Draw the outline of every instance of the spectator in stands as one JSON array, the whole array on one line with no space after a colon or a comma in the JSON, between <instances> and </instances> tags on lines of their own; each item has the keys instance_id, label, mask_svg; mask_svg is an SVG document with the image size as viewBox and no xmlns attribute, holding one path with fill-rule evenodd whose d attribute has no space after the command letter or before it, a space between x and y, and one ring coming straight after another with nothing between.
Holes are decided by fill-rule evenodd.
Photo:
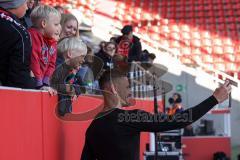
<instances>
[{"instance_id":1,"label":"spectator in stands","mask_svg":"<svg viewBox=\"0 0 240 160\"><path fill-rule=\"evenodd\" d=\"M110 42L117 43L117 38L115 37L111 37L110 40Z\"/></svg>"},{"instance_id":2,"label":"spectator in stands","mask_svg":"<svg viewBox=\"0 0 240 160\"><path fill-rule=\"evenodd\" d=\"M28 28L32 27L32 23L31 20L30 15L34 7L35 1L36 0L27 0L28 11L27 9L25 16L22 18L21 19L22 24L27 28Z\"/></svg>"},{"instance_id":3,"label":"spectator in stands","mask_svg":"<svg viewBox=\"0 0 240 160\"><path fill-rule=\"evenodd\" d=\"M145 50L142 51L141 59L141 63L142 62L154 63L153 62L156 57L155 54L147 52L149 51L145 49Z\"/></svg>"},{"instance_id":4,"label":"spectator in stands","mask_svg":"<svg viewBox=\"0 0 240 160\"><path fill-rule=\"evenodd\" d=\"M54 39L59 33L61 28L60 24L61 16L59 12L55 9L52 7L45 5L40 5L42 6L38 6L32 11L31 15L31 19L33 24L33 27L29 29L30 34L31 36L32 44L31 67L31 69L34 75L36 82L36 89L52 89L48 87L49 85L49 79L52 75L55 69L55 66L57 54L56 49L57 51L57 43L55 39Z\"/></svg>"},{"instance_id":5,"label":"spectator in stands","mask_svg":"<svg viewBox=\"0 0 240 160\"><path fill-rule=\"evenodd\" d=\"M150 54L148 50L144 49L142 52L141 57L141 62L148 62L149 54Z\"/></svg>"},{"instance_id":6,"label":"spectator in stands","mask_svg":"<svg viewBox=\"0 0 240 160\"><path fill-rule=\"evenodd\" d=\"M150 53L148 56L148 62L152 64L156 57L154 53Z\"/></svg>"},{"instance_id":7,"label":"spectator in stands","mask_svg":"<svg viewBox=\"0 0 240 160\"><path fill-rule=\"evenodd\" d=\"M182 99L180 94L179 93L175 93L172 95L173 96L169 98L168 101L170 105L170 106L167 113L169 115L173 115L182 111L183 111L183 108L181 102L182 104Z\"/></svg>"},{"instance_id":8,"label":"spectator in stands","mask_svg":"<svg viewBox=\"0 0 240 160\"><path fill-rule=\"evenodd\" d=\"M141 61L142 48L141 43L139 38L133 35L133 27L130 25L125 25L121 31L123 35L117 38L116 43L117 41L118 47L118 53L128 57L129 62L136 61Z\"/></svg>"},{"instance_id":9,"label":"spectator in stands","mask_svg":"<svg viewBox=\"0 0 240 160\"><path fill-rule=\"evenodd\" d=\"M103 49L107 42L105 41L101 41L99 44L99 51L97 53L99 52L103 52Z\"/></svg>"},{"instance_id":10,"label":"spectator in stands","mask_svg":"<svg viewBox=\"0 0 240 160\"><path fill-rule=\"evenodd\" d=\"M59 11L60 14L64 14L65 13L65 9L62 7L58 5L54 7L55 9Z\"/></svg>"},{"instance_id":11,"label":"spectator in stands","mask_svg":"<svg viewBox=\"0 0 240 160\"><path fill-rule=\"evenodd\" d=\"M154 115L148 112L141 110L127 110L122 108L131 105L129 97L131 96L131 92L127 76L116 71L110 71L104 73L101 79L99 80L101 89L105 91L103 95L104 97L104 106L102 112L97 115L88 128L86 132L85 145L82 154L81 160L139 160L140 136L140 132L160 132L183 128L196 121L203 116L217 104L222 102L227 99L229 94L231 91L231 87L229 81L226 81L225 84L216 89L211 96L199 104L180 113L175 117L171 118L164 114Z\"/></svg>"},{"instance_id":12,"label":"spectator in stands","mask_svg":"<svg viewBox=\"0 0 240 160\"><path fill-rule=\"evenodd\" d=\"M176 115L174 114L179 113L183 111L182 101L182 97L179 93L175 93L171 96L173 97L170 97L168 101L169 101L170 106L167 110L167 114L170 115ZM184 130L184 136L192 136L194 135L193 131L193 127L190 125L189 125L185 127Z\"/></svg>"},{"instance_id":13,"label":"spectator in stands","mask_svg":"<svg viewBox=\"0 0 240 160\"><path fill-rule=\"evenodd\" d=\"M58 44L58 54L60 54L64 59L64 63L58 66L54 72L53 75L51 79L51 87L52 87L57 90L59 103L58 104L58 112L60 116L64 116L66 113L70 113L72 110L72 100L76 99L78 95L80 95L81 92L79 84L81 84L81 79L79 79L76 75L76 74L84 60L85 56L87 52L87 48L85 44L79 38L75 37L68 37L70 38L65 38L61 40Z\"/></svg>"},{"instance_id":14,"label":"spectator in stands","mask_svg":"<svg viewBox=\"0 0 240 160\"><path fill-rule=\"evenodd\" d=\"M99 85L97 80L96 82L93 72L92 68L93 69L95 70L98 69L93 67L100 67L102 66L97 66L93 64L96 59L92 50L90 47L87 47L87 54L85 58L85 61L77 73L77 77L78 76L81 78L82 82L83 83L78 85L84 85L82 86L86 87L86 92L90 94L96 93L97 90L99 90ZM96 62L95 63L96 65Z\"/></svg>"},{"instance_id":15,"label":"spectator in stands","mask_svg":"<svg viewBox=\"0 0 240 160\"><path fill-rule=\"evenodd\" d=\"M105 47L104 45L103 50L97 53L96 56L100 58L100 60L101 58L104 64L103 68L106 69L112 69L114 67L113 64L112 58L113 58L116 53L116 49L117 45L115 43L111 42L106 42Z\"/></svg>"},{"instance_id":16,"label":"spectator in stands","mask_svg":"<svg viewBox=\"0 0 240 160\"><path fill-rule=\"evenodd\" d=\"M34 88L34 82L30 75L30 63L31 45L30 38L29 34L26 29L21 23L19 19L25 15L27 8L27 4L26 0L5 0L0 2L0 52L0 81L2 85L6 86L24 88Z\"/></svg>"},{"instance_id":17,"label":"spectator in stands","mask_svg":"<svg viewBox=\"0 0 240 160\"><path fill-rule=\"evenodd\" d=\"M61 24L62 30L60 35L60 39L67 37L71 37L74 36L79 37L78 21L76 17L74 15L70 14L63 14L61 20Z\"/></svg>"}]
</instances>

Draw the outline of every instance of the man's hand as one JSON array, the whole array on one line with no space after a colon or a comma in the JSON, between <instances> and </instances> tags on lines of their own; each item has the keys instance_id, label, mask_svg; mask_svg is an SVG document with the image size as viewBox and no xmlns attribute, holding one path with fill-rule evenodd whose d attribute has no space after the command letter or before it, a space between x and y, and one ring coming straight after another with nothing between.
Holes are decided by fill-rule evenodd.
<instances>
[{"instance_id":1,"label":"man's hand","mask_svg":"<svg viewBox=\"0 0 240 160\"><path fill-rule=\"evenodd\" d=\"M224 101L228 98L229 94L231 91L231 86L229 81L227 80L226 79L225 83L214 91L213 96L217 99L218 103L220 103Z\"/></svg>"}]
</instances>

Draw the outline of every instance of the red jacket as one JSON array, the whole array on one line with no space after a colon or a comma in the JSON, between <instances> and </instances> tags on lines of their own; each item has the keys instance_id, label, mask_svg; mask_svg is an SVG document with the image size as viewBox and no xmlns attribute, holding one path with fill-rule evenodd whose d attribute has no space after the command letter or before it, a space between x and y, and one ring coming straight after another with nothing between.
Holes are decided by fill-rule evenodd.
<instances>
[{"instance_id":1,"label":"red jacket","mask_svg":"<svg viewBox=\"0 0 240 160\"><path fill-rule=\"evenodd\" d=\"M29 31L29 32L31 36L32 47L31 62L31 69L36 79L37 87L39 87L43 85L49 85L49 79L50 77L53 73L55 69L55 66L57 54L57 43L54 39L50 39L43 36L38 30L34 28L30 28Z\"/></svg>"}]
</instances>

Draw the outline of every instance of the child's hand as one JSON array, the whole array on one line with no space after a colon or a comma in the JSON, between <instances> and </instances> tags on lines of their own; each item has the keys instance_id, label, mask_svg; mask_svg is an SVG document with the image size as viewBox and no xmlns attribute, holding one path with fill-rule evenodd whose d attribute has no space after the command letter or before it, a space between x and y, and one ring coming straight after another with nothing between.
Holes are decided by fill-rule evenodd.
<instances>
[{"instance_id":1,"label":"child's hand","mask_svg":"<svg viewBox=\"0 0 240 160\"><path fill-rule=\"evenodd\" d=\"M57 95L57 91L54 89L48 86L42 86L44 87L40 88L40 90L48 91L51 96Z\"/></svg>"},{"instance_id":2,"label":"child's hand","mask_svg":"<svg viewBox=\"0 0 240 160\"><path fill-rule=\"evenodd\" d=\"M72 102L73 101L77 100L78 96L76 95L75 94L72 98Z\"/></svg>"}]
</instances>

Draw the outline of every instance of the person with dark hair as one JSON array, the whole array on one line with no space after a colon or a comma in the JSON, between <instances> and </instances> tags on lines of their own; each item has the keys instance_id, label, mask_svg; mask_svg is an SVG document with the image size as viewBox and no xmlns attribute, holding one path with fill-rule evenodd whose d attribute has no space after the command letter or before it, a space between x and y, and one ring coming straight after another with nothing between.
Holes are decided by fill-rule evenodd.
<instances>
[{"instance_id":1,"label":"person with dark hair","mask_svg":"<svg viewBox=\"0 0 240 160\"><path fill-rule=\"evenodd\" d=\"M181 104L182 100L181 95L178 93L174 93L172 97L170 97L168 101L171 106L169 108L167 114L169 115L173 115L182 111L183 111L183 108Z\"/></svg>"},{"instance_id":2,"label":"person with dark hair","mask_svg":"<svg viewBox=\"0 0 240 160\"><path fill-rule=\"evenodd\" d=\"M32 22L30 16L30 15L32 11L35 6L36 2L35 4L35 0L27 0L28 11L27 9L25 16L22 18L21 19L22 24L27 28L33 27L32 26Z\"/></svg>"},{"instance_id":3,"label":"person with dark hair","mask_svg":"<svg viewBox=\"0 0 240 160\"><path fill-rule=\"evenodd\" d=\"M24 88L34 88L35 85L33 80L30 75L30 61L31 47L30 36L25 27L21 23L19 19L25 15L27 8L27 4L26 0L5 0L0 2L0 35L1 33L0 42L0 51L1 49L0 58L0 83L4 86Z\"/></svg>"},{"instance_id":4,"label":"person with dark hair","mask_svg":"<svg viewBox=\"0 0 240 160\"><path fill-rule=\"evenodd\" d=\"M95 57L92 49L88 46L87 47L87 53L85 58L85 62L81 65L81 67L78 71L76 75L77 76L81 78L82 82L82 83L78 85L80 85L84 86L86 88L86 92L89 94L98 93L99 87L98 81L96 80L95 79L93 71L95 69L99 69L100 72L100 69L101 65L98 66L96 66L100 68L95 68L93 67L94 65L93 63L97 64L98 63L96 57Z\"/></svg>"},{"instance_id":5,"label":"person with dark hair","mask_svg":"<svg viewBox=\"0 0 240 160\"><path fill-rule=\"evenodd\" d=\"M99 56L100 60L101 58L104 64L103 69L112 69L114 67L113 64L113 58L116 53L116 49L117 45L115 43L111 42L106 42L105 45L102 50L99 51L96 55L98 58Z\"/></svg>"},{"instance_id":6,"label":"person with dark hair","mask_svg":"<svg viewBox=\"0 0 240 160\"><path fill-rule=\"evenodd\" d=\"M148 56L148 62L152 64L156 57L156 55L154 53L150 53Z\"/></svg>"},{"instance_id":7,"label":"person with dark hair","mask_svg":"<svg viewBox=\"0 0 240 160\"><path fill-rule=\"evenodd\" d=\"M141 58L141 62L148 62L149 52L149 51L145 49L142 51Z\"/></svg>"},{"instance_id":8,"label":"person with dark hair","mask_svg":"<svg viewBox=\"0 0 240 160\"><path fill-rule=\"evenodd\" d=\"M155 54L151 53L149 53L149 51L145 49L145 50L142 51L141 60L141 62L145 62L146 64L146 62L152 64L155 58L156 58Z\"/></svg>"},{"instance_id":9,"label":"person with dark hair","mask_svg":"<svg viewBox=\"0 0 240 160\"><path fill-rule=\"evenodd\" d=\"M134 35L133 34L133 27L131 25L127 25L123 27L121 31L122 35L116 39L116 43L118 44L118 54L120 54L128 57L129 62L136 61L141 61L142 47L141 43L139 38Z\"/></svg>"},{"instance_id":10,"label":"person with dark hair","mask_svg":"<svg viewBox=\"0 0 240 160\"><path fill-rule=\"evenodd\" d=\"M112 70L104 73L99 81L101 89L103 90L104 104L102 112L97 115L88 128L86 132L85 143L82 153L81 160L140 160L139 156L140 132L160 132L183 128L196 121L209 111L217 104L222 102L228 98L231 88L229 81L226 81L224 85L221 86L214 91L213 95L208 98L199 104L180 113L179 113L177 117L170 120L165 114L154 115L148 112L140 110L125 110L121 107L126 107L132 105L130 100L131 94L130 87L127 75L116 70ZM161 118L156 120L156 116ZM186 119L186 115L189 117Z\"/></svg>"},{"instance_id":11,"label":"person with dark hair","mask_svg":"<svg viewBox=\"0 0 240 160\"><path fill-rule=\"evenodd\" d=\"M103 52L103 48L104 48L107 42L105 41L101 41L99 44L99 48L98 53L101 52Z\"/></svg>"},{"instance_id":12,"label":"person with dark hair","mask_svg":"<svg viewBox=\"0 0 240 160\"><path fill-rule=\"evenodd\" d=\"M110 42L117 43L116 40L118 39L115 37L111 37L110 40Z\"/></svg>"}]
</instances>

